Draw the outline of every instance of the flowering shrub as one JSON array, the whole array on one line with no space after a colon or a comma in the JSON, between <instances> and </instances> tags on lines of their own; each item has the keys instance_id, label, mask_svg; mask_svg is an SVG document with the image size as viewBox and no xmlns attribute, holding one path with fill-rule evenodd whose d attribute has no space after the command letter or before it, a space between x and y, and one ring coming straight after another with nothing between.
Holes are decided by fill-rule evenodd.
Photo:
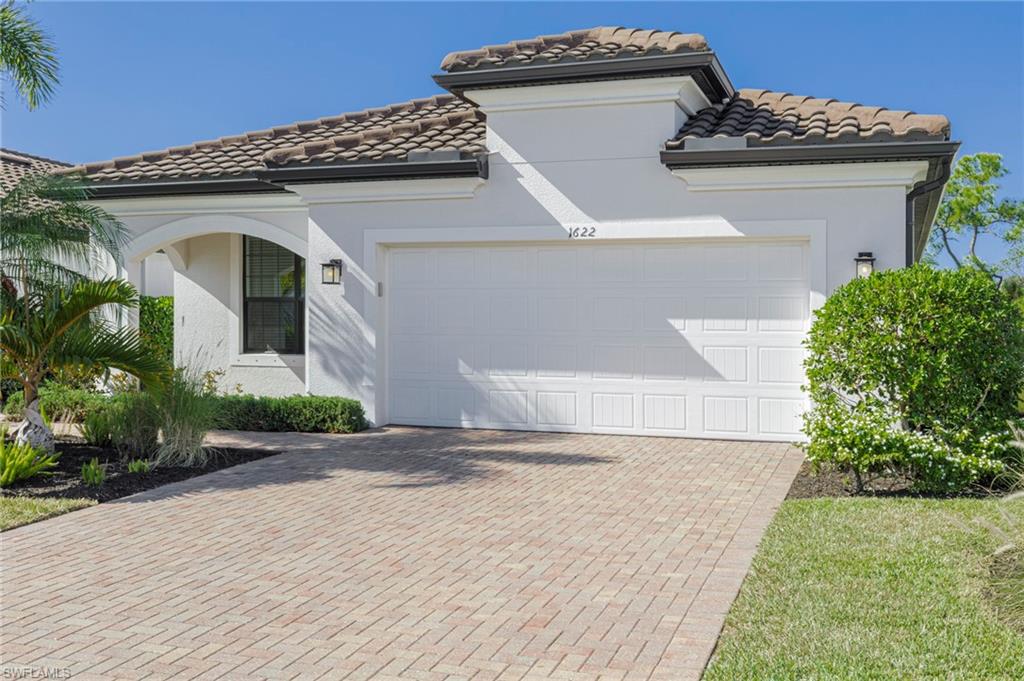
<instances>
[{"instance_id":1,"label":"flowering shrub","mask_svg":"<svg viewBox=\"0 0 1024 681\"><path fill-rule=\"evenodd\" d=\"M1001 473L1011 456L1009 423L1017 418L1016 397L1024 384L1024 325L1020 311L1007 300L986 276L974 270L940 271L917 265L907 269L877 273L868 278L856 280L837 290L818 312L807 341L808 355L805 365L813 407L804 416L808 458L816 465L835 465L851 471L862 489L865 474L891 473L908 476L919 491L952 492Z\"/></svg>"}]
</instances>

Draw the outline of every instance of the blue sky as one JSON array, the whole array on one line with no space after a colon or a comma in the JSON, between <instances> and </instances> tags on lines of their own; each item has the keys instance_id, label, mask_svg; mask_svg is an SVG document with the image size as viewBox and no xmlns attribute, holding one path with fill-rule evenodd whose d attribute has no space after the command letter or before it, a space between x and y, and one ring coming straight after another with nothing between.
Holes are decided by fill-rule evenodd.
<instances>
[{"instance_id":1,"label":"blue sky","mask_svg":"<svg viewBox=\"0 0 1024 681\"><path fill-rule=\"evenodd\" d=\"M28 10L58 43L63 80L54 99L40 111L27 112L19 101L9 96L0 129L3 146L74 162L100 160L440 93L430 77L446 52L595 25L620 25L704 33L737 87L759 87L950 116L962 153L991 151L1003 154L1012 174L1004 184L1004 194L1024 198L1024 3L460 3L35 3Z\"/></svg>"}]
</instances>

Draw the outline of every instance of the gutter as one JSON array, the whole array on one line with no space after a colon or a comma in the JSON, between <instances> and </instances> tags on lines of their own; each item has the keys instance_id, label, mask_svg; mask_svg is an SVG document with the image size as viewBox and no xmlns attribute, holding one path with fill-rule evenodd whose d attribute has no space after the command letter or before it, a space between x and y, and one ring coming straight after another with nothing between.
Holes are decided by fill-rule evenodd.
<instances>
[{"instance_id":1,"label":"gutter","mask_svg":"<svg viewBox=\"0 0 1024 681\"><path fill-rule=\"evenodd\" d=\"M281 184L291 183L370 181L451 177L488 177L488 163L486 155L469 159L426 161L415 161L288 167L258 170L249 175L227 179L187 180L97 184L85 183L91 199L109 199L196 195L255 193L283 193L289 191Z\"/></svg>"},{"instance_id":2,"label":"gutter","mask_svg":"<svg viewBox=\"0 0 1024 681\"><path fill-rule=\"evenodd\" d=\"M897 142L771 146L712 149L663 149L660 154L661 162L670 168L737 167L746 166L836 163L908 160L930 160L951 157L959 146L959 142Z\"/></svg>"},{"instance_id":3,"label":"gutter","mask_svg":"<svg viewBox=\"0 0 1024 681\"><path fill-rule=\"evenodd\" d=\"M157 181L125 183L94 184L86 182L84 186L91 199L135 198L165 196L246 193L281 192L283 189L259 180L250 176L230 179L184 180L163 182Z\"/></svg>"},{"instance_id":4,"label":"gutter","mask_svg":"<svg viewBox=\"0 0 1024 681\"><path fill-rule=\"evenodd\" d=\"M526 66L482 68L436 74L432 77L438 85L460 96L465 90L607 80L688 75L692 77L710 102L719 102L732 96L735 91L714 51L666 55L598 59L540 64Z\"/></svg>"},{"instance_id":5,"label":"gutter","mask_svg":"<svg viewBox=\"0 0 1024 681\"><path fill-rule=\"evenodd\" d=\"M282 167L256 171L255 175L261 181L274 184L283 183L342 182L351 181L414 179L455 177L476 177L487 178L489 168L486 154L474 158L437 161L414 161Z\"/></svg>"},{"instance_id":6,"label":"gutter","mask_svg":"<svg viewBox=\"0 0 1024 681\"><path fill-rule=\"evenodd\" d=\"M930 203L923 217L924 226L923 231L930 228L939 204L944 187L951 174L953 153L938 161L938 175L933 180L925 180L915 185L906 195L906 263L908 267L914 264L919 259L916 239L916 218L914 204L917 199L935 193L937 198ZM960 143L956 143L957 148Z\"/></svg>"}]
</instances>

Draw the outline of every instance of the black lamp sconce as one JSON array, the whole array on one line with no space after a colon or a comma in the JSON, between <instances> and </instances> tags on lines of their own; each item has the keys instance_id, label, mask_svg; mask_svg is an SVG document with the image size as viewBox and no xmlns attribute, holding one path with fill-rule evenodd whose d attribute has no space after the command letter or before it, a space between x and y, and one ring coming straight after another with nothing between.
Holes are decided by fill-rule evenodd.
<instances>
[{"instance_id":1,"label":"black lamp sconce","mask_svg":"<svg viewBox=\"0 0 1024 681\"><path fill-rule=\"evenodd\" d=\"M331 259L330 261L322 264L322 283L329 285L340 285L343 273L343 261L340 259Z\"/></svg>"}]
</instances>

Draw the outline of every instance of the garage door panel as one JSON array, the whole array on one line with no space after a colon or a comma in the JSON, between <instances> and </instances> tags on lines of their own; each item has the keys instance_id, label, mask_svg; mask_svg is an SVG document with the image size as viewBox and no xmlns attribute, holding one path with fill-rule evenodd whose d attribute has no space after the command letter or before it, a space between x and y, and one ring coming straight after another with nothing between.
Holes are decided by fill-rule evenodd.
<instances>
[{"instance_id":1,"label":"garage door panel","mask_svg":"<svg viewBox=\"0 0 1024 681\"><path fill-rule=\"evenodd\" d=\"M387 299L389 420L395 423L731 438L793 439L798 436L804 401L801 343L809 322L806 247L798 243L674 244L590 244L392 249Z\"/></svg>"}]
</instances>

